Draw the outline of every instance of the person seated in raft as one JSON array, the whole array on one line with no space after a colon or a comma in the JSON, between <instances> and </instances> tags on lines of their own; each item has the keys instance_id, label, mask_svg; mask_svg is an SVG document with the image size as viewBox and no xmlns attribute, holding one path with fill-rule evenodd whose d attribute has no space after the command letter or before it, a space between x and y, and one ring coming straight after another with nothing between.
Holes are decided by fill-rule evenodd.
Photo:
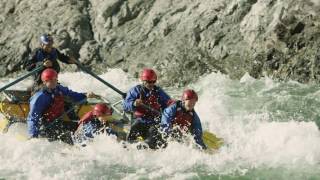
<instances>
[{"instance_id":1,"label":"person seated in raft","mask_svg":"<svg viewBox=\"0 0 320 180\"><path fill-rule=\"evenodd\" d=\"M129 134L127 138L128 142L132 143L138 141L139 136L140 137L145 140L149 138L150 134L150 128L154 127L159 125L161 112L163 109L167 107L170 102L171 98L166 92L156 85L157 78L157 74L153 69L145 68L140 74L140 79L142 82L142 84L137 85L130 89L123 103L123 108L125 112L132 112L134 120L131 126Z\"/></svg>"},{"instance_id":2,"label":"person seated in raft","mask_svg":"<svg viewBox=\"0 0 320 180\"><path fill-rule=\"evenodd\" d=\"M93 93L81 93L75 92L62 85L58 84L58 73L53 69L49 68L44 70L41 74L42 85L40 89L30 98L30 110L27 117L27 122L29 138L33 138L44 137L51 141L56 140L60 140L67 143L72 144L71 133L75 129L72 121L63 121L62 117L65 112L64 105L64 98L69 98L76 102L80 102L84 101L88 98L94 98L98 96Z\"/></svg>"},{"instance_id":3,"label":"person seated in raft","mask_svg":"<svg viewBox=\"0 0 320 180\"><path fill-rule=\"evenodd\" d=\"M200 119L194 109L195 105L198 100L198 96L196 92L191 89L186 89L183 93L180 101L177 101L173 104L168 107L163 111L160 125L160 131L153 129L151 137L152 137L149 143L149 148L156 149L167 146L167 141L169 138L174 139L180 142L186 134L190 134L194 136L195 143L197 144L199 148L203 149L207 149L207 148L203 141L202 136L202 127Z\"/></svg>"},{"instance_id":4,"label":"person seated in raft","mask_svg":"<svg viewBox=\"0 0 320 180\"><path fill-rule=\"evenodd\" d=\"M94 138L95 135L104 133L108 135L113 135L117 136L116 132L112 130L108 121L112 119L113 118L112 116L113 110L105 104L103 103L98 103L100 104L96 104L92 110L83 115L79 122L79 125L77 130L74 135L75 140L77 143L81 143L86 140Z\"/></svg>"}]
</instances>

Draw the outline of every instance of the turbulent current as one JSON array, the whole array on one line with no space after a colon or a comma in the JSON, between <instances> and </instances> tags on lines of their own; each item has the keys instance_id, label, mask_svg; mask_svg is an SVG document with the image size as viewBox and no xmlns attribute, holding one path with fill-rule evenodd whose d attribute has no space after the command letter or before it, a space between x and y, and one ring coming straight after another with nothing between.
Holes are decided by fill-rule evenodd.
<instances>
[{"instance_id":1,"label":"turbulent current","mask_svg":"<svg viewBox=\"0 0 320 180\"><path fill-rule=\"evenodd\" d=\"M279 82L266 78L256 80L247 75L243 76L241 80L232 80L224 75L213 73L202 77L195 83L188 85L189 88L194 88L199 94L199 100L196 106L196 110L201 118L203 128L212 132L224 139L225 145L214 154L207 154L192 148L192 146L175 143L170 143L167 149L156 151L138 150L130 147L126 149L112 137L102 136L97 137L91 144L84 148L72 147L57 142L51 143L44 140L36 139L24 142L18 140L11 134L0 134L0 179L131 179L253 179L320 179L320 135L317 123L320 113L320 86L315 84L305 85L294 82ZM64 73L58 76L60 83L76 91L85 92L92 91L114 101L119 100L120 96L87 74L81 73ZM129 77L122 70L114 69L99 76L121 90L126 91L139 82ZM12 89L24 89L31 84L31 78L12 87ZM178 98L183 89L165 88L173 97ZM0 85L2 86L14 79L2 79ZM22 131L17 126L16 131Z\"/></svg>"}]
</instances>

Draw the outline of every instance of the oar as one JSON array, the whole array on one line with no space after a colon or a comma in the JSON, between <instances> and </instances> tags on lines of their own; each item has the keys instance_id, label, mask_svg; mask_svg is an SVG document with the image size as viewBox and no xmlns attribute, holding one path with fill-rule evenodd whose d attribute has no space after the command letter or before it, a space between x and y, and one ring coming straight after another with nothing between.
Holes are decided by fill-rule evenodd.
<instances>
[{"instance_id":1,"label":"oar","mask_svg":"<svg viewBox=\"0 0 320 180\"><path fill-rule=\"evenodd\" d=\"M152 107L145 104L141 104L141 106L149 110L149 111L153 111L152 112L157 114L160 115L161 113L161 112L153 108Z\"/></svg>"},{"instance_id":2,"label":"oar","mask_svg":"<svg viewBox=\"0 0 320 180\"><path fill-rule=\"evenodd\" d=\"M115 91L119 94L124 98L126 97L126 93L123 92L118 89L98 76L87 68L82 65L79 61L75 61L76 64L80 69L89 74L101 82Z\"/></svg>"},{"instance_id":3,"label":"oar","mask_svg":"<svg viewBox=\"0 0 320 180\"><path fill-rule=\"evenodd\" d=\"M8 102L17 103L19 102L19 98L18 98L15 96L10 94L5 91L1 92L3 93L5 97L10 101Z\"/></svg>"},{"instance_id":4,"label":"oar","mask_svg":"<svg viewBox=\"0 0 320 180\"><path fill-rule=\"evenodd\" d=\"M0 92L1 92L6 89L19 82L36 73L39 71L41 71L44 67L42 66L40 66L36 68L35 69L19 78L12 82L0 88Z\"/></svg>"},{"instance_id":5,"label":"oar","mask_svg":"<svg viewBox=\"0 0 320 180\"><path fill-rule=\"evenodd\" d=\"M115 87L98 76L87 68L82 65L79 61L75 61L78 67L82 70L89 74L98 80L112 89L118 93L124 98L126 97L126 93L123 92ZM155 113L160 114L161 114L161 112L147 105L143 104L140 106L142 106L147 109Z\"/></svg>"},{"instance_id":6,"label":"oar","mask_svg":"<svg viewBox=\"0 0 320 180\"><path fill-rule=\"evenodd\" d=\"M209 151L210 150L216 150L220 148L224 143L222 138L219 138L214 134L208 131L204 131L202 135L203 142L207 145Z\"/></svg>"},{"instance_id":7,"label":"oar","mask_svg":"<svg viewBox=\"0 0 320 180\"><path fill-rule=\"evenodd\" d=\"M55 122L62 118L64 115L69 113L74 110L76 105L80 105L84 104L87 100L87 98L84 99L73 104L73 107L72 107L66 111L61 115L53 120L50 124L45 127L44 130L46 130L55 124Z\"/></svg>"}]
</instances>

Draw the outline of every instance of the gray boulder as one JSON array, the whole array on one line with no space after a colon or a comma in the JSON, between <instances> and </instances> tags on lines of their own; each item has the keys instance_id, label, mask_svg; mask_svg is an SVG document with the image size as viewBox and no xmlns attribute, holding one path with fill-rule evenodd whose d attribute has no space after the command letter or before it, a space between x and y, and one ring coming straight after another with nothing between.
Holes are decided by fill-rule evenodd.
<instances>
[{"instance_id":1,"label":"gray boulder","mask_svg":"<svg viewBox=\"0 0 320 180\"><path fill-rule=\"evenodd\" d=\"M8 1L0 0L0 27L1 71L0 76L5 76L11 73L21 71L20 62L28 56L32 49L38 46L38 37L42 32L51 32L55 38L55 45L63 51L80 58L85 65L89 66L98 73L112 67L119 67L135 76L144 67L151 67L156 69L160 76L160 84L171 86L181 86L197 80L201 75L212 72L220 72L228 75L232 78L240 78L247 72L253 77L257 78L267 75L276 79L285 80L290 79L305 83L319 81L320 43L320 4L319 0L296 1L292 0L160 0L100 0L40 1L30 0Z\"/></svg>"}]
</instances>

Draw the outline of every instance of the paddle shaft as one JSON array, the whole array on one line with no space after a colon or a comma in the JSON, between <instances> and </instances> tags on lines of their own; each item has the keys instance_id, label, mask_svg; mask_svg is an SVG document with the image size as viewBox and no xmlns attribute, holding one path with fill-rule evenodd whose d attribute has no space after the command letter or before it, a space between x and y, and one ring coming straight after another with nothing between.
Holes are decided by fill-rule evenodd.
<instances>
[{"instance_id":1,"label":"paddle shaft","mask_svg":"<svg viewBox=\"0 0 320 180\"><path fill-rule=\"evenodd\" d=\"M125 93L121 91L115 87L98 76L87 68L82 65L79 61L75 61L78 67L82 70L89 74L98 80L112 89L118 93L124 98L126 97L126 93ZM161 112L147 105L143 104L140 106L142 106L147 109L151 111L160 115L161 113Z\"/></svg>"},{"instance_id":2,"label":"paddle shaft","mask_svg":"<svg viewBox=\"0 0 320 180\"><path fill-rule=\"evenodd\" d=\"M38 72L39 71L41 71L44 67L42 66L40 66L36 68L35 69L19 78L12 82L0 88L0 92L1 92L6 89L21 81L34 74Z\"/></svg>"},{"instance_id":3,"label":"paddle shaft","mask_svg":"<svg viewBox=\"0 0 320 180\"><path fill-rule=\"evenodd\" d=\"M86 102L86 98L76 103L74 103L73 107L72 107L66 111L64 112L63 113L63 114L53 120L49 125L45 127L45 131L46 130L52 126L53 126L55 122L62 118L64 115L69 113L74 110L76 105L80 105Z\"/></svg>"},{"instance_id":4,"label":"paddle shaft","mask_svg":"<svg viewBox=\"0 0 320 180\"><path fill-rule=\"evenodd\" d=\"M124 98L125 98L126 94L115 87L98 76L87 68L83 66L80 62L76 61L77 66L82 70L87 73L89 74L104 84L109 87L113 90L117 92L119 94Z\"/></svg>"},{"instance_id":5,"label":"paddle shaft","mask_svg":"<svg viewBox=\"0 0 320 180\"><path fill-rule=\"evenodd\" d=\"M161 113L161 112L145 104L142 104L141 106L153 112L158 114L159 116Z\"/></svg>"}]
</instances>

